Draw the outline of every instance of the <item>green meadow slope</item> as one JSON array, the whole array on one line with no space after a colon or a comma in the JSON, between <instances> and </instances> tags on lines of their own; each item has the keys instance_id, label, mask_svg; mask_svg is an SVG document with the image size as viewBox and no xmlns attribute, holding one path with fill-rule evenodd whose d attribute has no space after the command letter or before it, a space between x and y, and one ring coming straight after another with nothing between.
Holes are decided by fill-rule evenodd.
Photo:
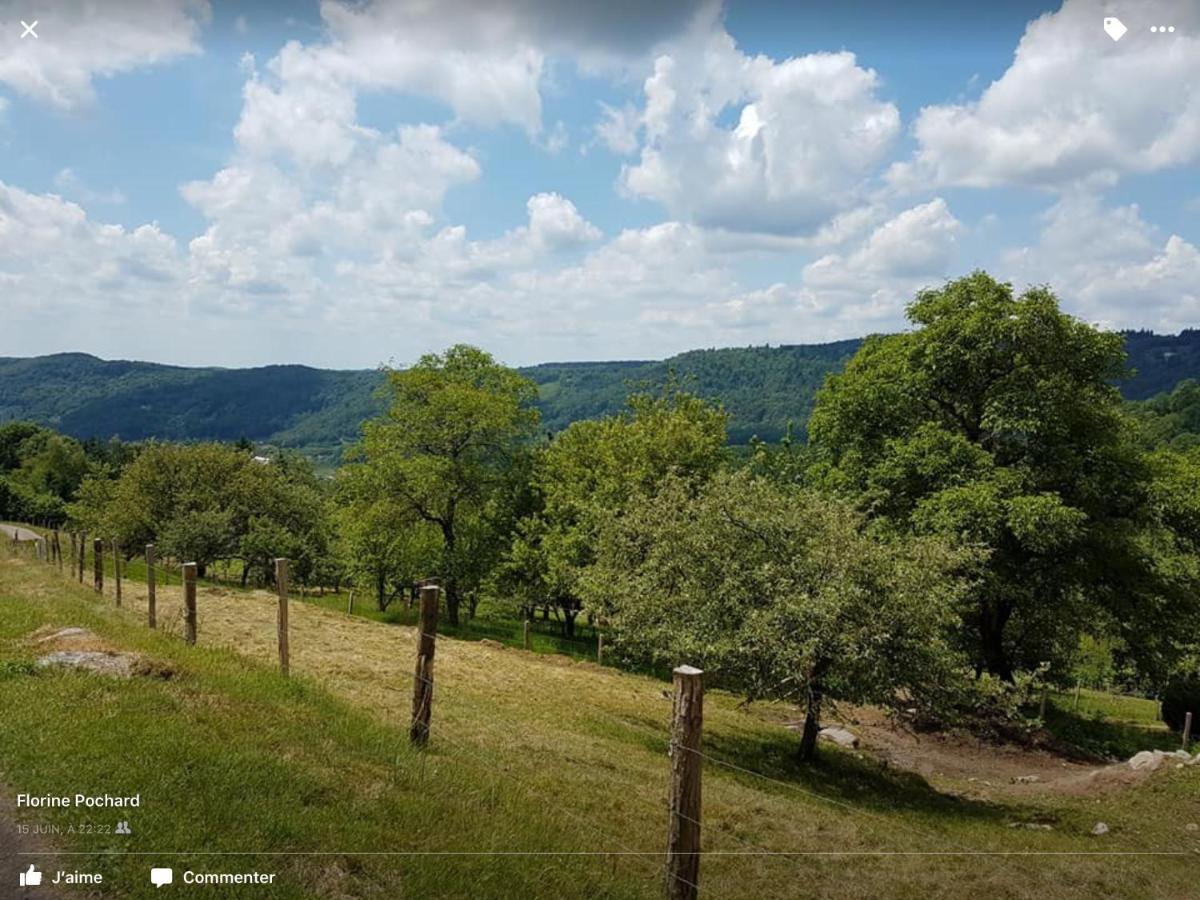
<instances>
[{"instance_id":1,"label":"green meadow slope","mask_svg":"<svg viewBox=\"0 0 1200 900\"><path fill-rule=\"evenodd\" d=\"M161 591L159 632L144 628L144 585L126 581L123 608L29 559L2 560L0 574L0 783L27 793L142 793L131 836L60 833L47 848L80 852L70 866L104 872L107 897L155 897L145 871L150 864L202 870L263 869L279 873L275 885L254 888L255 897L650 898L660 896L666 819L668 686L662 682L560 657L449 639L439 640L432 739L426 753L411 751L406 736L415 635L410 627L390 626L298 601L291 609L292 680L283 680L273 669L275 602L269 595L205 587L200 592L200 644L183 645L178 587ZM1100 778L1081 791L995 781L987 787L950 769L921 776L877 759L874 752L829 750L814 768L792 763L796 735L782 725L795 713L776 704L744 709L735 697L710 690L705 709L702 896L730 898L985 896L990 898L1193 897L1200 835L1186 827L1200 820L1200 766L1163 770L1140 784ZM138 654L149 673L125 681L34 667L40 638L68 625L92 630L92 646ZM996 760L1087 782L1087 766L996 749ZM97 816L61 811L26 818L63 827ZM945 752L946 741L929 735L926 755ZM1097 819L1111 827L1102 838L1090 834Z\"/></svg>"}]
</instances>

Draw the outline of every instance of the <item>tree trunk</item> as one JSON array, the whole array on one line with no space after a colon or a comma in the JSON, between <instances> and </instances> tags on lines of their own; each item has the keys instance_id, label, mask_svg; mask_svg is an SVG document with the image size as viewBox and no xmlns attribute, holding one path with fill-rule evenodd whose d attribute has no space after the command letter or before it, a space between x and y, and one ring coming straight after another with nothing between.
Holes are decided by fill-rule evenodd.
<instances>
[{"instance_id":1,"label":"tree trunk","mask_svg":"<svg viewBox=\"0 0 1200 900\"><path fill-rule=\"evenodd\" d=\"M384 575L376 575L376 585L377 607L380 612L386 612L388 604L388 599L386 595L386 580Z\"/></svg>"},{"instance_id":2,"label":"tree trunk","mask_svg":"<svg viewBox=\"0 0 1200 900\"><path fill-rule=\"evenodd\" d=\"M810 682L805 720L797 757L800 762L807 763L815 759L817 751L818 738L820 729L820 713L823 694L820 685Z\"/></svg>"},{"instance_id":3,"label":"tree trunk","mask_svg":"<svg viewBox=\"0 0 1200 900\"><path fill-rule=\"evenodd\" d=\"M980 607L980 634L982 663L985 671L1008 682L1013 682L1013 665L1008 656L1004 643L1004 630L1012 611L1007 604L998 604L995 608L985 600Z\"/></svg>"},{"instance_id":4,"label":"tree trunk","mask_svg":"<svg viewBox=\"0 0 1200 900\"><path fill-rule=\"evenodd\" d=\"M576 619L580 611L563 606L563 628L564 636L568 638L574 638Z\"/></svg>"},{"instance_id":5,"label":"tree trunk","mask_svg":"<svg viewBox=\"0 0 1200 900\"><path fill-rule=\"evenodd\" d=\"M452 575L446 578L445 591L448 623L452 626L458 626L460 622L459 618L460 596L458 588L457 579Z\"/></svg>"},{"instance_id":6,"label":"tree trunk","mask_svg":"<svg viewBox=\"0 0 1200 900\"><path fill-rule=\"evenodd\" d=\"M453 572L455 565L455 553L456 537L452 518L442 523L443 537L450 571L446 573L444 588L446 603L448 624L452 626L459 626L459 613L460 597L457 580Z\"/></svg>"}]
</instances>

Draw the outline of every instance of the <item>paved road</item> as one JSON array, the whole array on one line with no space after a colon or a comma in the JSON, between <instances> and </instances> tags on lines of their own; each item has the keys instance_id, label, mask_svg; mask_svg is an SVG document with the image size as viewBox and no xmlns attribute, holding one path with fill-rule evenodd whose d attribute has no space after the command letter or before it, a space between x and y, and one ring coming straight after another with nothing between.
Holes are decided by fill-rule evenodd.
<instances>
[{"instance_id":1,"label":"paved road","mask_svg":"<svg viewBox=\"0 0 1200 900\"><path fill-rule=\"evenodd\" d=\"M6 536L8 540L29 541L43 541L42 537L34 531L18 526L0 524L0 533Z\"/></svg>"}]
</instances>

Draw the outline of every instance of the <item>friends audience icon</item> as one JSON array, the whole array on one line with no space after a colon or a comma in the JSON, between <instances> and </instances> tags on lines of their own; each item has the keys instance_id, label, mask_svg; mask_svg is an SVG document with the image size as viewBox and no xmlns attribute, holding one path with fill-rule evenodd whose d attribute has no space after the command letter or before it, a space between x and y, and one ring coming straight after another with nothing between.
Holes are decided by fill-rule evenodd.
<instances>
[{"instance_id":1,"label":"friends audience icon","mask_svg":"<svg viewBox=\"0 0 1200 900\"><path fill-rule=\"evenodd\" d=\"M132 833L128 821L118 822L114 833L121 835L131 835Z\"/></svg>"}]
</instances>

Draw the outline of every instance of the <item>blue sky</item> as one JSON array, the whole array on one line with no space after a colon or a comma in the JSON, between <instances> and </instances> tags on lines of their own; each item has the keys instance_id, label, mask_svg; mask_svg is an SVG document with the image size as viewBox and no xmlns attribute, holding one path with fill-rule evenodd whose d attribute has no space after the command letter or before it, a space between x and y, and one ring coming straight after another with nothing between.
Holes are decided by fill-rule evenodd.
<instances>
[{"instance_id":1,"label":"blue sky","mask_svg":"<svg viewBox=\"0 0 1200 900\"><path fill-rule=\"evenodd\" d=\"M665 2L558 5L545 0L328 3L42 2L37 41L19 38L27 4L0 0L0 356L73 350L186 364L370 366L469 340L512 362L664 356L694 347L825 341L903 327L903 308L915 291L982 266L1017 285L1050 282L1070 312L1106 326L1173 330L1200 325L1200 3L1177 1L958 4ZM1130 31L1114 44L1100 24L1118 14ZM1167 36L1149 32L1151 22L1176 26Z\"/></svg>"}]
</instances>

